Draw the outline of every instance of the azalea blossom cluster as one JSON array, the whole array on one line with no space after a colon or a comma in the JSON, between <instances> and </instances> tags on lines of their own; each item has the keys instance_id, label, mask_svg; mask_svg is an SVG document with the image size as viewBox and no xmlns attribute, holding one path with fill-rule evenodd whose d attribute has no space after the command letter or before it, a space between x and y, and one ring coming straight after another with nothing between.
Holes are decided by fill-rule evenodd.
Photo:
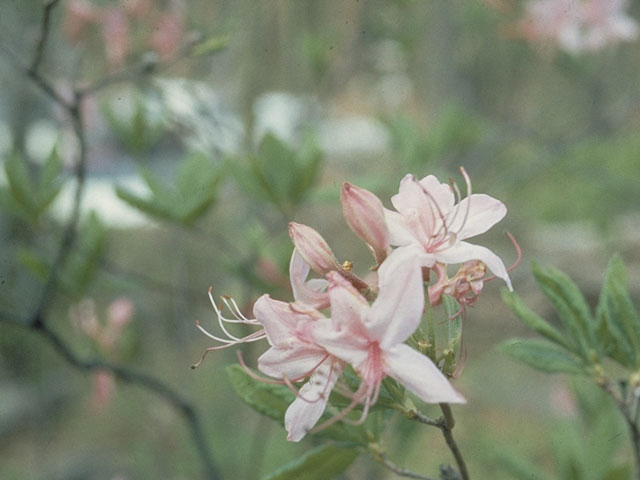
<instances>
[{"instance_id":1,"label":"azalea blossom cluster","mask_svg":"<svg viewBox=\"0 0 640 480\"><path fill-rule=\"evenodd\" d=\"M322 429L337 421L361 424L378 398L383 380L389 376L426 403L465 403L464 399L432 360L405 343L419 326L425 307L425 298L433 305L440 303L443 294L454 296L462 306L473 304L482 290L488 270L511 286L508 272L500 258L488 249L464 241L486 231L506 215L506 206L488 195L471 193L471 185L465 170L461 169L467 188L467 196L463 199L456 185L440 183L432 174L418 181L411 174L403 177L398 193L390 199L395 210L387 209L372 192L348 183L342 186L341 201L347 225L364 241L374 257L377 279L372 285L357 276L349 262L340 263L323 237L311 227L297 223L290 223L289 231L294 247L289 270L294 302L278 301L265 294L254 303L253 318L246 317L232 298L222 297L223 305L219 307L210 295L223 336L213 334L198 325L203 332L219 344L207 349L202 358L210 351L265 339L271 347L258 358L258 370L270 378L261 377L246 367L250 375L262 381L287 385L297 396L286 412L284 421L289 441L300 441L308 432ZM327 404L332 390L351 401L339 413ZM233 335L227 326L233 322L257 327L256 331L243 337ZM353 389L341 377L348 365L358 374L360 384ZM333 410L333 416L316 426L326 408ZM424 286L431 273L437 277L425 296ZM449 278L447 267L451 264L460 264L458 272ZM348 414L357 408L362 410L359 419ZM223 307L231 311L231 318L223 315ZM308 279L312 270L317 277Z\"/></svg>"}]
</instances>

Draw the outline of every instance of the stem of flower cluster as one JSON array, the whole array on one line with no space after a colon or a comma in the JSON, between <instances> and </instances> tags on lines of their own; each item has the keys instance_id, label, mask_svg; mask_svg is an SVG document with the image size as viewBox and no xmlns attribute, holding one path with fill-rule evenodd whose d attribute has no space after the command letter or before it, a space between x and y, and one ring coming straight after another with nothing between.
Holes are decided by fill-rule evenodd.
<instances>
[{"instance_id":1,"label":"stem of flower cluster","mask_svg":"<svg viewBox=\"0 0 640 480\"><path fill-rule=\"evenodd\" d=\"M465 462L454 438L452 432L455 422L450 405L445 403L441 403L440 406L443 416L440 428L447 444L454 457L460 473L462 480L469 480L469 475Z\"/></svg>"},{"instance_id":2,"label":"stem of flower cluster","mask_svg":"<svg viewBox=\"0 0 640 480\"><path fill-rule=\"evenodd\" d=\"M614 386L612 381L607 378L601 378L598 382L601 388L607 392L614 400L618 408L626 422L629 429L633 448L633 452L636 468L636 479L640 480L640 428L638 425L636 416L632 412L631 406L629 403Z\"/></svg>"}]
</instances>

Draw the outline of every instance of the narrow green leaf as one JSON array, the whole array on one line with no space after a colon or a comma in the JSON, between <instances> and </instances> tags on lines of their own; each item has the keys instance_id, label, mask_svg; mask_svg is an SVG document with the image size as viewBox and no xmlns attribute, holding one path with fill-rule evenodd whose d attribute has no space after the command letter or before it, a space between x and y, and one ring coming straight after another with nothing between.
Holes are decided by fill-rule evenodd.
<instances>
[{"instance_id":1,"label":"narrow green leaf","mask_svg":"<svg viewBox=\"0 0 640 480\"><path fill-rule=\"evenodd\" d=\"M30 177L25 158L15 154L10 156L5 162L5 170L9 186L9 190L12 197L15 201L30 218L35 219L38 210L34 195L36 189Z\"/></svg>"},{"instance_id":2,"label":"narrow green leaf","mask_svg":"<svg viewBox=\"0 0 640 480\"><path fill-rule=\"evenodd\" d=\"M117 196L126 203L142 212L151 216L166 220L176 220L174 213L163 204L156 202L152 199L152 200L142 198L126 189L120 186L115 186L114 189Z\"/></svg>"},{"instance_id":3,"label":"narrow green leaf","mask_svg":"<svg viewBox=\"0 0 640 480\"><path fill-rule=\"evenodd\" d=\"M597 309L597 315L602 327L604 326L613 341L606 345L607 337L603 338L604 347L611 357L627 367L637 367L640 360L638 353L640 349L640 318L629 296L627 283L626 270L622 261L618 255L614 255L609 262L605 273L605 277Z\"/></svg>"},{"instance_id":4,"label":"narrow green leaf","mask_svg":"<svg viewBox=\"0 0 640 480\"><path fill-rule=\"evenodd\" d=\"M459 312L460 306L456 300L452 297L444 294L442 297L448 324L448 348L457 353L458 349L459 349L462 337L462 316Z\"/></svg>"},{"instance_id":5,"label":"narrow green leaf","mask_svg":"<svg viewBox=\"0 0 640 480\"><path fill-rule=\"evenodd\" d=\"M95 274L98 263L103 250L107 229L94 212L91 212L81 226L79 231L77 247L75 255L70 256L64 268L63 275L63 280L66 288L71 292L77 294L82 294L88 287Z\"/></svg>"},{"instance_id":6,"label":"narrow green leaf","mask_svg":"<svg viewBox=\"0 0 640 480\"><path fill-rule=\"evenodd\" d=\"M268 132L262 140L258 149L257 157L262 173L270 191L282 203L290 202L295 185L299 177L298 166L296 162L296 153L274 135Z\"/></svg>"},{"instance_id":7,"label":"narrow green leaf","mask_svg":"<svg viewBox=\"0 0 640 480\"><path fill-rule=\"evenodd\" d=\"M330 443L315 448L263 478L263 480L331 480L346 470L353 462L360 452L359 447L346 443Z\"/></svg>"},{"instance_id":8,"label":"narrow green leaf","mask_svg":"<svg viewBox=\"0 0 640 480\"><path fill-rule=\"evenodd\" d=\"M544 340L532 339L513 339L503 343L498 347L501 351L526 364L539 370L549 373L558 373L581 374L585 373L584 368L580 362L568 352Z\"/></svg>"},{"instance_id":9,"label":"narrow green leaf","mask_svg":"<svg viewBox=\"0 0 640 480\"><path fill-rule=\"evenodd\" d=\"M596 325L585 299L576 284L564 273L553 267L542 267L534 262L532 266L534 275L542 291L550 300L558 313L560 319L572 336L576 339L581 356L585 359L590 359L591 351L597 348L595 337L596 331Z\"/></svg>"},{"instance_id":10,"label":"narrow green leaf","mask_svg":"<svg viewBox=\"0 0 640 480\"><path fill-rule=\"evenodd\" d=\"M17 253L17 257L20 263L26 267L34 276L40 280L45 281L49 274L50 264L44 256L34 250L23 247L18 247Z\"/></svg>"},{"instance_id":11,"label":"narrow green leaf","mask_svg":"<svg viewBox=\"0 0 640 480\"><path fill-rule=\"evenodd\" d=\"M504 449L498 453L496 460L501 466L518 480L547 480L550 478L534 464L525 458L511 451L505 451Z\"/></svg>"},{"instance_id":12,"label":"narrow green leaf","mask_svg":"<svg viewBox=\"0 0 640 480\"><path fill-rule=\"evenodd\" d=\"M503 289L502 294L503 300L511 309L525 324L536 332L555 343L564 347L574 352L576 347L568 340L564 337L562 333L541 317L527 307L526 305L516 293Z\"/></svg>"},{"instance_id":13,"label":"narrow green leaf","mask_svg":"<svg viewBox=\"0 0 640 480\"><path fill-rule=\"evenodd\" d=\"M191 56L197 57L198 56L210 55L216 53L225 48L228 44L229 40L229 36L226 35L222 36L216 36L209 38L194 46L191 51Z\"/></svg>"}]
</instances>

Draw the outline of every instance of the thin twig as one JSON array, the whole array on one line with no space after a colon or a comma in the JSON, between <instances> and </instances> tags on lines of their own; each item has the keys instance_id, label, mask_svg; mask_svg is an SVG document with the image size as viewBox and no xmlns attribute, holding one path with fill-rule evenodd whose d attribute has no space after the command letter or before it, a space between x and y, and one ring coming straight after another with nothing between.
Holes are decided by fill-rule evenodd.
<instances>
[{"instance_id":1,"label":"thin twig","mask_svg":"<svg viewBox=\"0 0 640 480\"><path fill-rule=\"evenodd\" d=\"M41 22L40 33L36 46L34 57L29 70L35 74L36 74L42 60L48 37L50 28L51 15L53 10L59 2L59 0L48 0L43 7L43 14Z\"/></svg>"}]
</instances>

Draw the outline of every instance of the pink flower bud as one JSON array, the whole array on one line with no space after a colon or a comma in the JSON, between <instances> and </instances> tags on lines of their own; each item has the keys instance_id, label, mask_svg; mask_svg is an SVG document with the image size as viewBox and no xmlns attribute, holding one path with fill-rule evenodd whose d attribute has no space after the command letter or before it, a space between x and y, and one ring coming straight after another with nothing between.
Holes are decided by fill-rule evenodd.
<instances>
[{"instance_id":1,"label":"pink flower bud","mask_svg":"<svg viewBox=\"0 0 640 480\"><path fill-rule=\"evenodd\" d=\"M336 258L328 244L318 232L310 227L299 223L291 222L289 225L289 234L297 250L304 259L316 273L324 275L330 271L337 270L342 270Z\"/></svg>"},{"instance_id":2,"label":"pink flower bud","mask_svg":"<svg viewBox=\"0 0 640 480\"><path fill-rule=\"evenodd\" d=\"M384 212L382 204L375 194L346 182L342 185L341 198L344 216L349 226L359 237L365 241L371 250L378 264L382 263L388 254L390 234L384 216Z\"/></svg>"}]
</instances>

